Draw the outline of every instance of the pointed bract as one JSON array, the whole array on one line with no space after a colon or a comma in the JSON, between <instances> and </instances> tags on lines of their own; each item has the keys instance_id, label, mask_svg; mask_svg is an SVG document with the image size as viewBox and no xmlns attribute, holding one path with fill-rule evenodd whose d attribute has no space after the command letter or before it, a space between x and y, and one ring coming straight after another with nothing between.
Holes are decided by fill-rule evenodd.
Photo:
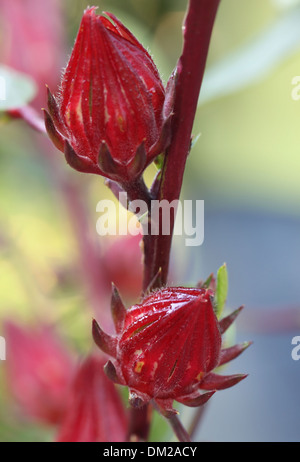
<instances>
[{"instance_id":1,"label":"pointed bract","mask_svg":"<svg viewBox=\"0 0 300 462\"><path fill-rule=\"evenodd\" d=\"M47 133L49 137L57 149L58 149L63 152L64 152L64 139L61 135L56 129L53 120L50 115L46 110L43 110L44 114L45 126Z\"/></svg>"},{"instance_id":2,"label":"pointed bract","mask_svg":"<svg viewBox=\"0 0 300 462\"><path fill-rule=\"evenodd\" d=\"M87 158L82 157L77 154L67 140L65 140L64 147L64 152L66 160L69 165L76 170L80 172L91 173L96 173L96 168L94 164Z\"/></svg>"},{"instance_id":3,"label":"pointed bract","mask_svg":"<svg viewBox=\"0 0 300 462\"><path fill-rule=\"evenodd\" d=\"M111 307L112 315L116 331L118 334L121 333L124 323L126 315L126 309L123 303L119 293L115 285L113 283L112 285L112 290Z\"/></svg>"},{"instance_id":4,"label":"pointed bract","mask_svg":"<svg viewBox=\"0 0 300 462\"><path fill-rule=\"evenodd\" d=\"M116 357L117 340L113 337L107 334L103 331L95 320L93 320L92 329L93 338L97 346L105 353L114 357Z\"/></svg>"},{"instance_id":5,"label":"pointed bract","mask_svg":"<svg viewBox=\"0 0 300 462\"><path fill-rule=\"evenodd\" d=\"M177 401L189 407L198 407L203 405L207 403L210 398L214 395L215 391L204 393L203 393L199 395L194 398L189 396L177 398Z\"/></svg>"},{"instance_id":6,"label":"pointed bract","mask_svg":"<svg viewBox=\"0 0 300 462\"><path fill-rule=\"evenodd\" d=\"M161 287L161 278L162 272L161 268L160 268L157 273L152 280L146 290L145 294L148 295L154 290L158 287Z\"/></svg>"},{"instance_id":7,"label":"pointed bract","mask_svg":"<svg viewBox=\"0 0 300 462\"><path fill-rule=\"evenodd\" d=\"M226 332L228 329L233 323L244 307L245 306L242 306L240 307L229 315L221 319L219 323L220 325L220 330L222 334Z\"/></svg>"},{"instance_id":8,"label":"pointed bract","mask_svg":"<svg viewBox=\"0 0 300 462\"><path fill-rule=\"evenodd\" d=\"M159 189L161 184L162 172L160 169L156 174L150 189L150 196L153 197L158 197Z\"/></svg>"},{"instance_id":9,"label":"pointed bract","mask_svg":"<svg viewBox=\"0 0 300 462\"><path fill-rule=\"evenodd\" d=\"M98 165L101 170L104 174L106 176L113 178L116 173L116 171L117 167L116 167L114 159L112 157L109 149L106 142L103 140L101 143L99 151L98 160Z\"/></svg>"},{"instance_id":10,"label":"pointed bract","mask_svg":"<svg viewBox=\"0 0 300 462\"><path fill-rule=\"evenodd\" d=\"M253 342L244 342L244 343L236 345L221 351L219 366L223 365L236 358L248 348L252 343Z\"/></svg>"},{"instance_id":11,"label":"pointed bract","mask_svg":"<svg viewBox=\"0 0 300 462\"><path fill-rule=\"evenodd\" d=\"M132 163L131 162L130 170L132 177L136 177L141 175L141 174L144 170L147 164L147 155L145 147L145 141L144 139L138 148L137 148L135 156Z\"/></svg>"},{"instance_id":12,"label":"pointed bract","mask_svg":"<svg viewBox=\"0 0 300 462\"><path fill-rule=\"evenodd\" d=\"M199 283L197 285L198 288L203 288L212 290L213 293L215 293L216 287L216 280L213 273L211 273L209 277L204 281L199 281Z\"/></svg>"},{"instance_id":13,"label":"pointed bract","mask_svg":"<svg viewBox=\"0 0 300 462\"><path fill-rule=\"evenodd\" d=\"M56 99L52 94L48 86L46 86L47 92L47 98L48 104L47 102L49 113L49 117L51 117L57 129L61 134L61 136L66 136L67 133L63 123L61 123L59 111L59 107L58 103Z\"/></svg>"},{"instance_id":14,"label":"pointed bract","mask_svg":"<svg viewBox=\"0 0 300 462\"><path fill-rule=\"evenodd\" d=\"M205 390L223 390L231 387L235 385L247 377L247 375L241 374L232 375L228 376L222 376L217 374L211 373L210 373L202 380L201 384L201 388Z\"/></svg>"},{"instance_id":15,"label":"pointed bract","mask_svg":"<svg viewBox=\"0 0 300 462\"><path fill-rule=\"evenodd\" d=\"M109 361L105 364L104 369L104 371L106 375L110 380L116 384L120 384L124 385L120 379L119 378L116 371L115 367L111 361Z\"/></svg>"}]
</instances>

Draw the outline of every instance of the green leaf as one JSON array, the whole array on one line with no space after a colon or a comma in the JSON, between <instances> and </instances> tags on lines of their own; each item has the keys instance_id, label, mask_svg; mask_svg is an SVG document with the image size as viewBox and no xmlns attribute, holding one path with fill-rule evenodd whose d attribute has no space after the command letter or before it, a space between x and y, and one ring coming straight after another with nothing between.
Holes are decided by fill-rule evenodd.
<instances>
[{"instance_id":1,"label":"green leaf","mask_svg":"<svg viewBox=\"0 0 300 462\"><path fill-rule=\"evenodd\" d=\"M165 156L163 152L162 154L160 154L155 158L154 163L157 169L160 170L162 169L164 162L164 158Z\"/></svg>"},{"instance_id":2,"label":"green leaf","mask_svg":"<svg viewBox=\"0 0 300 462\"><path fill-rule=\"evenodd\" d=\"M34 97L36 95L37 89L36 85L33 79L29 76L25 74L16 71L6 66L0 64L0 111L5 111L19 108L29 103Z\"/></svg>"},{"instance_id":3,"label":"green leaf","mask_svg":"<svg viewBox=\"0 0 300 462\"><path fill-rule=\"evenodd\" d=\"M215 300L215 307L217 319L221 317L226 302L228 290L228 276L226 264L224 263L219 269L217 273L216 293Z\"/></svg>"}]
</instances>

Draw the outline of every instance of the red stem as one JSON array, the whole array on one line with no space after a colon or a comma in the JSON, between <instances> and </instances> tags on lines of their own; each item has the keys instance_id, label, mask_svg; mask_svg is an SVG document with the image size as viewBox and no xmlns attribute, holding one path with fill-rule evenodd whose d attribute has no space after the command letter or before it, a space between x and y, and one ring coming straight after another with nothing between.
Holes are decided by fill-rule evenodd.
<instances>
[{"instance_id":1,"label":"red stem","mask_svg":"<svg viewBox=\"0 0 300 462\"><path fill-rule=\"evenodd\" d=\"M189 426L189 428L188 432L190 436L191 440L192 440L197 437L197 434L196 434L199 429L201 423L202 423L206 408L207 408L207 404L201 406L196 409L194 416Z\"/></svg>"},{"instance_id":2,"label":"red stem","mask_svg":"<svg viewBox=\"0 0 300 462\"><path fill-rule=\"evenodd\" d=\"M169 422L179 442L191 442L191 439L189 435L181 423L181 422L176 414L175 415L171 415L168 419Z\"/></svg>"},{"instance_id":3,"label":"red stem","mask_svg":"<svg viewBox=\"0 0 300 462\"><path fill-rule=\"evenodd\" d=\"M162 179L158 196L159 200L165 199L170 203L174 200L179 199L187 156L190 148L191 134L207 57L212 30L220 0L190 0L184 27L184 45L182 54L177 65L177 73L173 120L172 125L172 142L167 152L162 174ZM149 236L144 236L144 289L149 285L161 267L161 279L158 283L166 284L167 279L171 246L175 217L171 218L171 231L169 235ZM145 440L148 434L150 426L149 413L149 407L145 406L141 410L131 409L130 431L136 440ZM189 437L178 420L174 418L171 423L176 434L183 441L189 441Z\"/></svg>"},{"instance_id":4,"label":"red stem","mask_svg":"<svg viewBox=\"0 0 300 462\"><path fill-rule=\"evenodd\" d=\"M146 405L141 408L132 408L130 411L130 419L128 437L128 442L146 442L148 439L151 422L152 414L152 406Z\"/></svg>"},{"instance_id":5,"label":"red stem","mask_svg":"<svg viewBox=\"0 0 300 462\"><path fill-rule=\"evenodd\" d=\"M191 134L206 62L213 26L220 0L190 0L184 27L184 42L183 51L177 66L177 76L173 119L172 126L172 142L167 152L163 169L161 186L159 200L165 199L170 203L174 200L179 200L186 160L190 149ZM161 235L156 242L156 249L152 251L156 258L154 272L162 268L162 284L167 283L167 278L171 246L175 218L171 219L171 235Z\"/></svg>"}]
</instances>

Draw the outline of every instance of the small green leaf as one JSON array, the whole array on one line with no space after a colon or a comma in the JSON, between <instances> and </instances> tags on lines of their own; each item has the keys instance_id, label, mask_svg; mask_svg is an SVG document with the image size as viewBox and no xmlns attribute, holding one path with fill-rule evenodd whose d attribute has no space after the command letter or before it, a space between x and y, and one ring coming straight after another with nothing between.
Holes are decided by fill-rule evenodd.
<instances>
[{"instance_id":1,"label":"small green leaf","mask_svg":"<svg viewBox=\"0 0 300 462\"><path fill-rule=\"evenodd\" d=\"M6 66L0 64L0 111L6 111L19 108L29 103L34 97L37 91L36 85L33 79L29 76L25 74L16 71Z\"/></svg>"},{"instance_id":2,"label":"small green leaf","mask_svg":"<svg viewBox=\"0 0 300 462\"><path fill-rule=\"evenodd\" d=\"M228 290L228 276L226 264L224 263L219 269L217 273L216 295L215 298L215 307L217 319L221 317L226 302Z\"/></svg>"},{"instance_id":3,"label":"small green leaf","mask_svg":"<svg viewBox=\"0 0 300 462\"><path fill-rule=\"evenodd\" d=\"M160 154L155 158L154 163L156 167L158 170L162 169L164 162L164 160L165 156L163 152L162 154Z\"/></svg>"}]
</instances>

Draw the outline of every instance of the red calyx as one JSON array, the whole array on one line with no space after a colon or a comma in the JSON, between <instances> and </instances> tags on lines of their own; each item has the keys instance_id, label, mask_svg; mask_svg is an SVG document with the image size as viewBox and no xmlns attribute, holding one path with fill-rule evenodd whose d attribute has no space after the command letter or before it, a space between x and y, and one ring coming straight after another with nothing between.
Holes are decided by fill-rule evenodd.
<instances>
[{"instance_id":1,"label":"red calyx","mask_svg":"<svg viewBox=\"0 0 300 462\"><path fill-rule=\"evenodd\" d=\"M124 307L120 310L120 296L116 297L116 291L114 287L112 307L118 299L118 311L114 310L114 317L117 333L115 337L109 336L103 332L94 320L93 327L94 340L101 349L115 358L113 362L109 361L105 369L107 374L113 381L129 387L131 404L137 408L151 401L165 415L176 412L171 406L174 400L189 406L198 406L203 404L212 396L215 391L231 387L247 376L243 375L221 376L213 372L215 368L233 359L243 352L250 343L246 343L229 348L222 348L222 335L235 319L239 311L219 322L214 312L213 293L210 289L200 289L176 287L162 289L152 293L143 300L141 304L135 305L126 311ZM120 313L119 320L115 313ZM206 389L208 393L201 392Z\"/></svg>"},{"instance_id":2,"label":"red calyx","mask_svg":"<svg viewBox=\"0 0 300 462\"><path fill-rule=\"evenodd\" d=\"M113 14L96 15L94 6L84 12L74 48L62 79L60 93L56 99L48 90L48 111L45 111L45 122L48 133L57 148L64 152L68 163L75 169L83 172L100 174L115 181L126 182L136 179L156 156L166 149L169 143L170 120L172 115L172 94L175 86L170 85L167 96L155 64L149 54L125 26Z\"/></svg>"}]
</instances>

